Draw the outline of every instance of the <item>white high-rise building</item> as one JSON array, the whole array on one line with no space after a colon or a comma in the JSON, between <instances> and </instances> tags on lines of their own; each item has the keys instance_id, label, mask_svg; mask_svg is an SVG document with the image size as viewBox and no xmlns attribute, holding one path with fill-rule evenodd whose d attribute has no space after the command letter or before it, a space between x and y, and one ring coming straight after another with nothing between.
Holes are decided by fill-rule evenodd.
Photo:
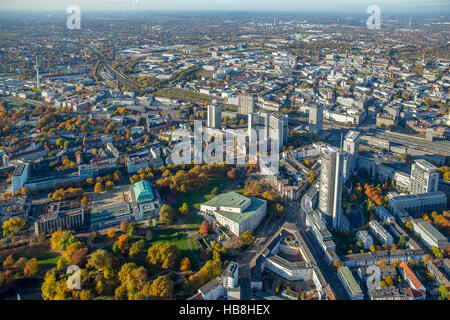
<instances>
[{"instance_id":1,"label":"white high-rise building","mask_svg":"<svg viewBox=\"0 0 450 320\"><path fill-rule=\"evenodd\" d=\"M412 165L411 171L410 186L409 190L411 194L418 194L425 193L434 192L438 190L439 179L439 175L435 166L423 159L413 161L415 162Z\"/></svg>"},{"instance_id":2,"label":"white high-rise building","mask_svg":"<svg viewBox=\"0 0 450 320\"><path fill-rule=\"evenodd\" d=\"M335 229L340 229L341 225L342 210L341 207L343 180L343 153L337 149L329 146L322 148L321 156L321 168L319 194L319 211L329 226L331 226Z\"/></svg>"},{"instance_id":3,"label":"white high-rise building","mask_svg":"<svg viewBox=\"0 0 450 320\"><path fill-rule=\"evenodd\" d=\"M323 123L323 106L321 105L315 105L310 107L309 112L309 132L314 134L318 134L322 131Z\"/></svg>"},{"instance_id":4,"label":"white high-rise building","mask_svg":"<svg viewBox=\"0 0 450 320\"><path fill-rule=\"evenodd\" d=\"M222 125L221 120L222 122L221 111L221 106L220 104L216 104L214 100L212 105L208 105L207 112L207 127L211 128L220 129L221 129Z\"/></svg>"},{"instance_id":5,"label":"white high-rise building","mask_svg":"<svg viewBox=\"0 0 450 320\"><path fill-rule=\"evenodd\" d=\"M249 115L247 114L253 113L254 107L254 99L252 95L244 94L240 94L238 97L238 114L245 115Z\"/></svg>"},{"instance_id":6,"label":"white high-rise building","mask_svg":"<svg viewBox=\"0 0 450 320\"><path fill-rule=\"evenodd\" d=\"M248 119L248 132L251 142L261 142L262 139L269 140L278 140L280 150L288 141L288 117L285 115L276 115L264 113L250 113ZM265 136L260 136L260 130L263 130Z\"/></svg>"},{"instance_id":7,"label":"white high-rise building","mask_svg":"<svg viewBox=\"0 0 450 320\"><path fill-rule=\"evenodd\" d=\"M349 174L353 173L355 171L358 157L359 156L360 136L360 132L351 130L346 134L344 141L343 147L343 151L344 151L350 154L348 164L349 168L348 169Z\"/></svg>"}]
</instances>

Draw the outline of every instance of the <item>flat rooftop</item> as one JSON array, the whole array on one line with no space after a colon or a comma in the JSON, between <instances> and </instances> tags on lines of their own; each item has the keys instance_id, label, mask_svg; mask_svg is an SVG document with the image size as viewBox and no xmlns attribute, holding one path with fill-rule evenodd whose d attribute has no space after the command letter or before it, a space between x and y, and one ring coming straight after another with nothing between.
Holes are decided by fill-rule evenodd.
<instances>
[{"instance_id":1,"label":"flat rooftop","mask_svg":"<svg viewBox=\"0 0 450 320\"><path fill-rule=\"evenodd\" d=\"M250 201L252 201L251 197L244 196L239 194L240 193L232 192L228 192L219 195L211 199L203 204L203 205L220 208L219 207L241 208L241 209L247 206Z\"/></svg>"}]
</instances>

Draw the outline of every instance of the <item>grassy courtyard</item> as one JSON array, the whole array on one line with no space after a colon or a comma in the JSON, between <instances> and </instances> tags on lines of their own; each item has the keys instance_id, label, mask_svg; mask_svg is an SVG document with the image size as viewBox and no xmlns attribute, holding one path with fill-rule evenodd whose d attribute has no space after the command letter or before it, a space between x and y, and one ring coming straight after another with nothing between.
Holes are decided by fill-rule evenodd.
<instances>
[{"instance_id":1,"label":"grassy courtyard","mask_svg":"<svg viewBox=\"0 0 450 320\"><path fill-rule=\"evenodd\" d=\"M183 205L183 203L188 203L191 210L195 209L199 209L200 205L205 202L209 200L207 196L209 195L214 187L218 187L222 192L226 188L228 181L226 177L218 178L210 179L207 187L203 189L197 190L190 192L184 196L177 196L177 200L174 206L175 209L177 209Z\"/></svg>"}]
</instances>

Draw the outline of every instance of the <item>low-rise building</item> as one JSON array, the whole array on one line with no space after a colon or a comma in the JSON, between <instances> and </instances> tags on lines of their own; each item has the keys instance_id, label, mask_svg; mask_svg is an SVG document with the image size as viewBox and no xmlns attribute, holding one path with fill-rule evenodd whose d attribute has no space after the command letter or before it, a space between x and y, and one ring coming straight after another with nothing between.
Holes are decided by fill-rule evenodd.
<instances>
[{"instance_id":1,"label":"low-rise building","mask_svg":"<svg viewBox=\"0 0 450 320\"><path fill-rule=\"evenodd\" d=\"M349 268L345 267L339 267L337 271L338 278L339 278L351 300L363 300L364 296L364 294L356 280L353 276Z\"/></svg>"},{"instance_id":2,"label":"low-rise building","mask_svg":"<svg viewBox=\"0 0 450 320\"><path fill-rule=\"evenodd\" d=\"M90 217L91 227L92 231L96 231L108 228L115 227L119 226L122 221L126 221L129 222L134 221L134 215L131 210L131 207L129 203L124 203L116 205L109 206L98 209L94 209L91 213Z\"/></svg>"},{"instance_id":3,"label":"low-rise building","mask_svg":"<svg viewBox=\"0 0 450 320\"><path fill-rule=\"evenodd\" d=\"M389 246L391 245L393 241L393 237L392 236L379 222L375 220L371 220L368 225L371 232L373 232L380 242Z\"/></svg>"},{"instance_id":4,"label":"low-rise building","mask_svg":"<svg viewBox=\"0 0 450 320\"><path fill-rule=\"evenodd\" d=\"M241 195L235 192L229 192L217 196L206 202L200 206L200 211L208 215L213 216L218 223L236 235L241 236L246 231L255 229L266 215L267 207L267 202L264 200L252 197Z\"/></svg>"},{"instance_id":5,"label":"low-rise building","mask_svg":"<svg viewBox=\"0 0 450 320\"><path fill-rule=\"evenodd\" d=\"M357 232L356 237L357 240L360 241L363 248L366 249L371 248L369 247L373 245L373 239L369 234L367 231L363 230Z\"/></svg>"},{"instance_id":6,"label":"low-rise building","mask_svg":"<svg viewBox=\"0 0 450 320\"><path fill-rule=\"evenodd\" d=\"M420 235L420 237L424 244L429 248L434 247L442 249L446 249L448 245L447 238L440 233L432 224L422 219L414 219L410 222L412 222L414 232Z\"/></svg>"},{"instance_id":7,"label":"low-rise building","mask_svg":"<svg viewBox=\"0 0 450 320\"><path fill-rule=\"evenodd\" d=\"M146 220L152 217L156 217L159 215L159 211L161 207L161 200L157 191L158 190L153 189L149 181L139 181L131 186L129 190L131 199L131 203L134 214L136 221Z\"/></svg>"}]
</instances>

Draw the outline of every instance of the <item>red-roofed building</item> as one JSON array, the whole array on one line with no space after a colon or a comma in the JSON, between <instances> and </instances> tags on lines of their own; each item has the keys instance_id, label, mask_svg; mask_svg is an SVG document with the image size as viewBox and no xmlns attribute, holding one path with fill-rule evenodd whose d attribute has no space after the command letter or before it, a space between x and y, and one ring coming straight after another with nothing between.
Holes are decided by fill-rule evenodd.
<instances>
[{"instance_id":1,"label":"red-roofed building","mask_svg":"<svg viewBox=\"0 0 450 320\"><path fill-rule=\"evenodd\" d=\"M420 290L424 292L427 291L425 287L419 280L413 272L404 261L402 261L399 266L401 268L402 274L405 280L407 280L411 287L416 290Z\"/></svg>"},{"instance_id":2,"label":"red-roofed building","mask_svg":"<svg viewBox=\"0 0 450 320\"><path fill-rule=\"evenodd\" d=\"M412 300L424 300L426 299L426 295L423 291L419 290L416 290L411 288L407 288L405 291L405 293L411 301Z\"/></svg>"}]
</instances>

